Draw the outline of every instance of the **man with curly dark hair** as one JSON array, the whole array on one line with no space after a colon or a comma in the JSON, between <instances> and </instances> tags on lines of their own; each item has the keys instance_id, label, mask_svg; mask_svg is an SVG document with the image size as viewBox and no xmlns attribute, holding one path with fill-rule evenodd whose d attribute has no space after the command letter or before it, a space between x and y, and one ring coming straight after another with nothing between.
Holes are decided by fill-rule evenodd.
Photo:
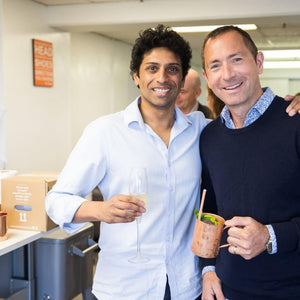
<instances>
[{"instance_id":1,"label":"man with curly dark hair","mask_svg":"<svg viewBox=\"0 0 300 300\"><path fill-rule=\"evenodd\" d=\"M174 53L180 57L181 62L182 74L184 79L190 67L190 62L192 55L191 49L188 43L180 36L174 31L170 28L160 24L154 29L150 28L140 33L139 37L136 40L132 50L131 57L130 70L131 68L131 74L136 73L139 75L139 69L145 54L146 53L154 48L164 47L170 50Z\"/></svg>"},{"instance_id":2,"label":"man with curly dark hair","mask_svg":"<svg viewBox=\"0 0 300 300\"><path fill-rule=\"evenodd\" d=\"M201 163L199 153L199 135L207 123L202 113L196 112L186 116L175 106L175 101L190 67L191 51L189 44L178 34L167 26L159 25L154 29L147 29L140 34L132 50L131 73L135 83L140 88L140 96L121 112L99 118L87 126L81 138L71 154L56 184L47 196L46 205L49 216L66 231L73 232L82 227L82 223L88 221L101 221L99 245L101 249L94 278L93 293L100 300L168 300L193 300L198 298L201 293L201 275L199 265L199 258L192 253L191 246L194 224L193 209L199 206ZM142 167L147 169L148 179L148 199L146 209L142 200L129 194L129 175L131 167ZM127 260L136 254L136 217L143 215L140 225L141 253L148 258L148 262L141 264L132 264ZM105 201L87 201L83 197L90 193L97 185L101 191Z\"/></svg>"}]
</instances>

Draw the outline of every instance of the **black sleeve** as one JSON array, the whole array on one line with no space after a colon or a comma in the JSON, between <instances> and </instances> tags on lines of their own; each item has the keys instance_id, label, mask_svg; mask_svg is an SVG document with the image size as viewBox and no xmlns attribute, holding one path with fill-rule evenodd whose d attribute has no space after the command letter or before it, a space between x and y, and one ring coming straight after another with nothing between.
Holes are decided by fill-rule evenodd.
<instances>
[{"instance_id":1,"label":"black sleeve","mask_svg":"<svg viewBox=\"0 0 300 300\"><path fill-rule=\"evenodd\" d=\"M202 176L201 187L201 191L203 194L203 189L205 189L207 190L204 204L203 212L218 214L218 212L216 200L214 191L210 177L209 173L206 167L205 161L203 159L202 166Z\"/></svg>"}]
</instances>

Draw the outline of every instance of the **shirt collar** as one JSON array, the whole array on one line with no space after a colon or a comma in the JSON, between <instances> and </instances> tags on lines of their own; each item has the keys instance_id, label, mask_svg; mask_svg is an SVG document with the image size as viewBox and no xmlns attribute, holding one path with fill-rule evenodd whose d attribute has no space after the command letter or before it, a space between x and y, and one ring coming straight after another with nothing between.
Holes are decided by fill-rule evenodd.
<instances>
[{"instance_id":1,"label":"shirt collar","mask_svg":"<svg viewBox=\"0 0 300 300\"><path fill-rule=\"evenodd\" d=\"M125 116L124 116L126 124L130 127L133 126L138 126L141 128L145 128L145 124L142 117L139 107L141 100L140 96L139 95L125 110ZM175 106L174 114L175 118L175 123L177 123L182 126L183 126L187 124L192 124L192 121L187 116L182 113L180 109Z\"/></svg>"},{"instance_id":2,"label":"shirt collar","mask_svg":"<svg viewBox=\"0 0 300 300\"><path fill-rule=\"evenodd\" d=\"M195 104L190 112L198 111L198 102L197 100Z\"/></svg>"},{"instance_id":3,"label":"shirt collar","mask_svg":"<svg viewBox=\"0 0 300 300\"><path fill-rule=\"evenodd\" d=\"M141 113L139 109L139 105L141 101L140 97L138 97L125 109L124 114L124 118L126 123L128 127L133 127L138 126L141 128L145 128L145 124L142 117Z\"/></svg>"},{"instance_id":4,"label":"shirt collar","mask_svg":"<svg viewBox=\"0 0 300 300\"><path fill-rule=\"evenodd\" d=\"M263 94L253 106L248 113L244 122L244 126L242 127L246 127L248 126L257 120L267 109L272 102L275 96L271 89L269 88L263 88ZM225 105L221 113L221 118L223 122L226 126L227 127L231 129L235 129L235 126L231 117L231 116L230 112L226 106Z\"/></svg>"}]
</instances>

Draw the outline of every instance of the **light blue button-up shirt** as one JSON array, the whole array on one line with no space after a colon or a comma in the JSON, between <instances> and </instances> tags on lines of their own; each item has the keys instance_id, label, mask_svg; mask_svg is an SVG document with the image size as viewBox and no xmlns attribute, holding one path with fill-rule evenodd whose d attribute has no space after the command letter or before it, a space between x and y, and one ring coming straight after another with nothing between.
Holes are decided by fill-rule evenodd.
<instances>
[{"instance_id":1,"label":"light blue button-up shirt","mask_svg":"<svg viewBox=\"0 0 300 300\"><path fill-rule=\"evenodd\" d=\"M186 116L177 108L175 108L175 122L172 129L168 148L150 127L144 123L138 107L138 99L127 107L124 111L97 119L88 126L72 152L56 184L46 198L46 208L50 217L63 228L72 233L83 224L72 224L71 221L78 207L85 201L84 197L96 186L100 188L105 201L118 194L129 194L128 185L130 167L146 167L148 172L148 199L145 213L140 224L141 252L151 260L147 263L138 265L129 264L128 259L136 254L136 223L109 224L101 222L99 245L101 249L94 279L93 291L97 298L104 300L126 299L130 300L163 299L167 274L173 300L195 299L201 292L201 273L199 267L199 259L191 251L191 247L195 218L193 214L194 209L199 207L201 164L199 153L199 137L202 129L207 125L203 113L196 112Z\"/></svg>"}]
</instances>

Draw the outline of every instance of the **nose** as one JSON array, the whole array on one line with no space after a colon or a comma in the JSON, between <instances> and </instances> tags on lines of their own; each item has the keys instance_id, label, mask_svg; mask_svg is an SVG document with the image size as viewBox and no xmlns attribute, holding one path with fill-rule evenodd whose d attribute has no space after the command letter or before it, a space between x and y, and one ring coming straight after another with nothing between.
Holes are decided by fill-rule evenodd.
<instances>
[{"instance_id":1,"label":"nose","mask_svg":"<svg viewBox=\"0 0 300 300\"><path fill-rule=\"evenodd\" d=\"M223 63L222 70L222 76L224 80L228 80L232 78L234 75L234 71L232 67L231 68L230 64L226 63L224 65Z\"/></svg>"},{"instance_id":2,"label":"nose","mask_svg":"<svg viewBox=\"0 0 300 300\"><path fill-rule=\"evenodd\" d=\"M159 83L163 83L166 82L168 77L167 74L166 70L162 69L161 68L157 74L157 80Z\"/></svg>"}]
</instances>

